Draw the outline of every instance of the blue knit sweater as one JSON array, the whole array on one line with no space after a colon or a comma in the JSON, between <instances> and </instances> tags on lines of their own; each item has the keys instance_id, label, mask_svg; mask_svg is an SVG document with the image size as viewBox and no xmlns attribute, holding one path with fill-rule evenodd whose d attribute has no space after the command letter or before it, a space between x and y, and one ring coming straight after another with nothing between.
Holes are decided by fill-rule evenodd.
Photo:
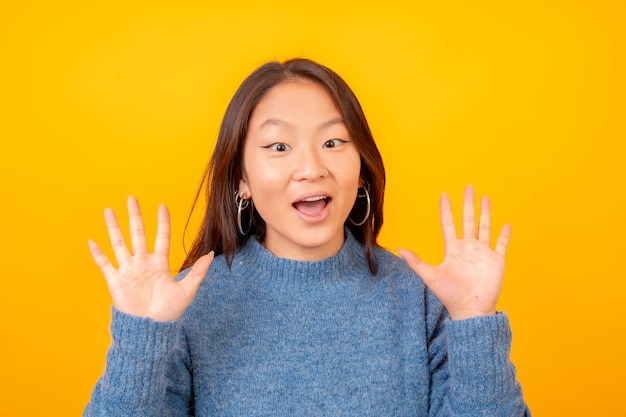
<instances>
[{"instance_id":1,"label":"blue knit sweater","mask_svg":"<svg viewBox=\"0 0 626 417\"><path fill-rule=\"evenodd\" d=\"M361 246L350 234L337 256L314 262L294 261L275 257L253 238L239 250L229 271L223 256L216 257L194 300L181 319L175 322L158 322L113 311L111 328L113 341L108 353L105 373L98 382L83 416L496 416L529 416L509 355L511 338L506 314L451 322L444 307L399 257L381 249L374 250L379 266L378 276L371 275Z\"/></svg>"}]
</instances>

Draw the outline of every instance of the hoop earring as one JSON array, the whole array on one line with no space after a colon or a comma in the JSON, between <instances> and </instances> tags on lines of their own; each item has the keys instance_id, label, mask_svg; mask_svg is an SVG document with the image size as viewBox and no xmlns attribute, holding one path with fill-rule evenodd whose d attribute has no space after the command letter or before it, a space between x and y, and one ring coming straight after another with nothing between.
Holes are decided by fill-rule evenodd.
<instances>
[{"instance_id":1,"label":"hoop earring","mask_svg":"<svg viewBox=\"0 0 626 417\"><path fill-rule=\"evenodd\" d=\"M371 204L370 197L368 189L369 189L369 184L366 180L364 183L360 184L360 188L364 189L364 193L357 193L357 198L361 198L365 197L366 198L367 206L366 215L363 220L357 223L352 218L348 218L352 224L356 226L360 226L364 224L368 219L370 215Z\"/></svg>"},{"instance_id":2,"label":"hoop earring","mask_svg":"<svg viewBox=\"0 0 626 417\"><path fill-rule=\"evenodd\" d=\"M235 196L235 203L237 207L237 224L240 234L244 236L248 234L252 226L252 213L250 213L250 218L248 226L246 231L243 230L242 223L242 211L248 208L249 205L251 204L250 199L246 199L240 196L236 190L234 194Z\"/></svg>"}]
</instances>

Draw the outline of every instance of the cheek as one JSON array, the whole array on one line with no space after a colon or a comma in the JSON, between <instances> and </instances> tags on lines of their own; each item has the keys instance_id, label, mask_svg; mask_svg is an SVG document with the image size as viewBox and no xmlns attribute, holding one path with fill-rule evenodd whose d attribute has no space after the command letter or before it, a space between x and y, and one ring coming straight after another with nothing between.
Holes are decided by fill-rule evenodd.
<instances>
[{"instance_id":1,"label":"cheek","mask_svg":"<svg viewBox=\"0 0 626 417\"><path fill-rule=\"evenodd\" d=\"M349 157L350 158L344 157L335 165L335 177L339 182L340 187L343 191L344 200L346 204L352 205L356 199L360 180L361 168L360 156L356 154Z\"/></svg>"},{"instance_id":2,"label":"cheek","mask_svg":"<svg viewBox=\"0 0 626 417\"><path fill-rule=\"evenodd\" d=\"M361 161L359 153L355 149L355 152L347 157L342 158L337 165L337 168L341 171L342 175L348 182L352 182L358 186L358 182L360 178L361 170Z\"/></svg>"},{"instance_id":3,"label":"cheek","mask_svg":"<svg viewBox=\"0 0 626 417\"><path fill-rule=\"evenodd\" d=\"M267 200L272 201L276 193L285 192L285 183L288 179L284 169L281 169L280 165L275 164L263 163L259 161L252 161L247 165L246 174L246 179L249 191L253 199L257 201Z\"/></svg>"}]
</instances>

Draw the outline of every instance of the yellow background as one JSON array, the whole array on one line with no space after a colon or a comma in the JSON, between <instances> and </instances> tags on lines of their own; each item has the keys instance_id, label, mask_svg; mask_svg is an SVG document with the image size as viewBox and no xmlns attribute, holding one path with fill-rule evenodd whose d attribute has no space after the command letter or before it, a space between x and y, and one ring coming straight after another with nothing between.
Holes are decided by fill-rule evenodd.
<instances>
[{"instance_id":1,"label":"yellow background","mask_svg":"<svg viewBox=\"0 0 626 417\"><path fill-rule=\"evenodd\" d=\"M500 307L510 314L514 335L513 356L529 407L536 416L626 416L626 333L624 242L626 235L625 101L626 7L623 1L423 1L295 2L291 1L181 2L107 1L3 1L0 6L0 176L1 185L0 416L79 416L102 369L109 340L110 301L104 281L90 258L86 242L89 237L107 246L102 209L111 205L123 218L127 194L139 197L152 235L159 202L169 205L173 219L172 268L183 260L183 229L202 170L209 157L226 104L243 77L267 60L306 55L328 65L349 81L364 106L387 166L386 222L380 241L388 248L408 246L433 263L442 257L437 201L442 190L451 194L457 215L464 184L473 182L478 193L492 196L496 227L510 221L514 227Z\"/></svg>"}]
</instances>

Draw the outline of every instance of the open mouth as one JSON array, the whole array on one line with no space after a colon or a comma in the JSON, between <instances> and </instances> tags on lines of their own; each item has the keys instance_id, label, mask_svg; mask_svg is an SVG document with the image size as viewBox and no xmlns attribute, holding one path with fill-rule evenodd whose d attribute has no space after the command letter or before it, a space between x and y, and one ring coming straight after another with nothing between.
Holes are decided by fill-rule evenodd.
<instances>
[{"instance_id":1,"label":"open mouth","mask_svg":"<svg viewBox=\"0 0 626 417\"><path fill-rule=\"evenodd\" d=\"M292 204L295 209L301 213L308 216L315 216L322 212L323 209L327 206L330 201L330 197L324 196L314 196L296 202Z\"/></svg>"}]
</instances>

